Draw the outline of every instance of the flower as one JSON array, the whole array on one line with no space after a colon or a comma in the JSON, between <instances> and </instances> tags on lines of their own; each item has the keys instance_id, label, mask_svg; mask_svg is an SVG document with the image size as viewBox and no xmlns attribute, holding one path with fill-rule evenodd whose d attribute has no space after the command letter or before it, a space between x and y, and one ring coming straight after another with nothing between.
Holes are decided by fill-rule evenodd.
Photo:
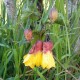
<instances>
[{"instance_id":1,"label":"flower","mask_svg":"<svg viewBox=\"0 0 80 80\"><path fill-rule=\"evenodd\" d=\"M32 47L29 52L29 53L25 55L23 59L24 59L23 62L25 66L30 66L28 67L34 68L35 66L40 67L38 66L42 66L43 70L45 68L49 69L53 67L55 67L55 63L52 52L53 45L52 42L48 41L48 42L37 41Z\"/></svg>"},{"instance_id":2,"label":"flower","mask_svg":"<svg viewBox=\"0 0 80 80\"><path fill-rule=\"evenodd\" d=\"M33 67L38 66L38 68L41 64L42 58L42 41L37 41L36 44L33 45L33 46L27 55L25 55L23 59L24 59L23 64L24 62L25 66L30 66L31 68L35 68Z\"/></svg>"},{"instance_id":3,"label":"flower","mask_svg":"<svg viewBox=\"0 0 80 80\"><path fill-rule=\"evenodd\" d=\"M26 39L26 40L30 41L32 38L32 30L31 29L27 29L24 31L24 35Z\"/></svg>"},{"instance_id":4,"label":"flower","mask_svg":"<svg viewBox=\"0 0 80 80\"><path fill-rule=\"evenodd\" d=\"M43 42L43 48L42 61L41 65L44 70L44 68L51 69L49 68L55 67L55 63L52 53L52 49L53 45L52 42L48 41L49 42Z\"/></svg>"}]
</instances>

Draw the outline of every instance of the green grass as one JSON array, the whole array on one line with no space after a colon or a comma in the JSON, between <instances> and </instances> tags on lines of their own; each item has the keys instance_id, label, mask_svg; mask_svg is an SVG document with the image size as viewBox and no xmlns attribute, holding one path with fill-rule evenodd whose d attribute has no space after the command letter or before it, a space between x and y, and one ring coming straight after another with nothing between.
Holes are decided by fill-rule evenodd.
<instances>
[{"instance_id":1,"label":"green grass","mask_svg":"<svg viewBox=\"0 0 80 80\"><path fill-rule=\"evenodd\" d=\"M77 11L72 13L71 15L72 16L68 18L68 12L65 13L64 8L64 1L66 0L56 0L55 5L55 6L59 13L59 22L54 23L50 23L48 17L49 11L52 6L53 6L52 2L53 0L50 1L48 10L44 9L43 13L41 16L36 7L36 2L37 0L33 3L30 2L30 0L19 0L20 4L18 4L16 0L15 0L17 19L13 20L11 20L7 14L7 16L6 18L6 13L7 13L6 8L4 5L3 0L2 0L2 4L0 1L0 14L1 12L0 21L0 77L5 80L76 80L79 78L80 74L80 54L74 53L74 46L78 37L79 37L80 33L79 19L80 17L80 5L78 6ZM53 68L49 70L40 68L34 68L33 70L28 67L25 67L23 63L23 56L28 52L30 48L37 39L36 35L35 34L35 38L32 42L32 44L27 42L24 37L24 31L26 28L30 28L32 26L33 29L35 33L35 31L40 31L43 25L45 28L49 30L45 32L45 34L49 34L50 38L54 45L53 49L53 53L55 60L56 64L56 68ZM67 4L67 0L66 1L66 6ZM44 34L43 41L45 36ZM47 0L43 0L46 1L45 4L47 1ZM66 11L68 11L67 9L66 7Z\"/></svg>"}]
</instances>

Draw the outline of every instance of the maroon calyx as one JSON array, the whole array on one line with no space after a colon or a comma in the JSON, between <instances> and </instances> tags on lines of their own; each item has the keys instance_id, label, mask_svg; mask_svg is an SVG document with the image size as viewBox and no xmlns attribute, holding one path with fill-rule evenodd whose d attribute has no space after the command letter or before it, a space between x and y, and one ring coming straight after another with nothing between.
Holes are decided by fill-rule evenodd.
<instances>
[{"instance_id":1,"label":"maroon calyx","mask_svg":"<svg viewBox=\"0 0 80 80\"><path fill-rule=\"evenodd\" d=\"M39 41L36 42L35 48L34 52L36 53L38 51L42 51L43 47L43 42L39 40Z\"/></svg>"},{"instance_id":2,"label":"maroon calyx","mask_svg":"<svg viewBox=\"0 0 80 80\"><path fill-rule=\"evenodd\" d=\"M46 53L48 51L52 51L53 45L54 44L50 41L46 41L48 42L43 42L43 52Z\"/></svg>"},{"instance_id":3,"label":"maroon calyx","mask_svg":"<svg viewBox=\"0 0 80 80\"><path fill-rule=\"evenodd\" d=\"M39 40L39 41L36 42L32 47L29 52L31 54L35 53L39 51L42 51L43 46L43 42Z\"/></svg>"}]
</instances>

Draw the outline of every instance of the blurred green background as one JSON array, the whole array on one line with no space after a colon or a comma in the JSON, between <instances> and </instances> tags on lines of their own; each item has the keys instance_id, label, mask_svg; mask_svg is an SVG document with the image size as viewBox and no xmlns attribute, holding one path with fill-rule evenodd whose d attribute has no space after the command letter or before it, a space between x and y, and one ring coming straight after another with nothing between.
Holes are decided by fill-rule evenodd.
<instances>
[{"instance_id":1,"label":"blurred green background","mask_svg":"<svg viewBox=\"0 0 80 80\"><path fill-rule=\"evenodd\" d=\"M0 0L0 78L1 78L0 80L79 80L80 74L80 51L79 53L80 46L79 41L76 40L79 38L80 32L80 1L78 0L4 0ZM45 38L45 35L48 34L50 38L50 39L54 44L53 50L53 54L55 59L56 64L56 68L53 68L49 70L40 68L41 67L37 68L33 69L33 70L28 67L25 67L23 63L23 57L30 49L34 42L39 39L39 33L44 33L42 41L43 40L44 42ZM57 9L58 13L58 19L54 23L50 22L49 17L48 19L49 13L49 12L52 7L54 7ZM24 30L30 28L33 30L34 36L33 40L30 42L26 41L25 37L24 36ZM77 49L75 53L75 51L76 47ZM37 32L38 34L36 34ZM44 32L41 32L42 31Z\"/></svg>"}]
</instances>

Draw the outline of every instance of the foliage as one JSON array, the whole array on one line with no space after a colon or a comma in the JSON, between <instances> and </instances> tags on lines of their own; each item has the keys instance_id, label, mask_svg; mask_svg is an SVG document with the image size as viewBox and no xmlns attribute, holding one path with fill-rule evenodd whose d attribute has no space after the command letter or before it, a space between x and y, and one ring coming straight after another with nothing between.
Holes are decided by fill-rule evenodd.
<instances>
[{"instance_id":1,"label":"foliage","mask_svg":"<svg viewBox=\"0 0 80 80\"><path fill-rule=\"evenodd\" d=\"M68 8L64 9L64 5L68 6L68 0L55 0L55 5L54 5L58 11L59 18L58 19L56 22L52 23L50 21L48 18L49 12L51 7L52 9L53 5L53 0L42 0L46 3L43 5L48 6L48 11L44 6L43 13L39 12L38 8L37 7L37 1L39 0L34 0L34 2L31 1L33 0L14 0L15 2L16 8L16 12L15 14L16 18L12 19L11 20L7 14L6 8L4 4L3 0L1 0L0 6L1 4L0 19L0 77L5 80L77 80L80 75L80 54L78 54L74 53L74 46L77 38L80 34L79 20L80 16L80 6L78 3L78 7L76 11L70 14L72 15L68 18ZM44 41L46 37L46 34L49 35L51 41L54 43L53 52L56 63L56 68L53 68L49 70L45 69L44 70L40 68L34 68L33 70L28 67L25 67L23 63L23 57L29 50L34 43L39 39ZM31 42L26 41L24 35L24 30L31 28L33 31L33 35L34 37ZM48 3L49 3L49 5L45 4ZM66 13L65 11L66 9Z\"/></svg>"}]
</instances>

